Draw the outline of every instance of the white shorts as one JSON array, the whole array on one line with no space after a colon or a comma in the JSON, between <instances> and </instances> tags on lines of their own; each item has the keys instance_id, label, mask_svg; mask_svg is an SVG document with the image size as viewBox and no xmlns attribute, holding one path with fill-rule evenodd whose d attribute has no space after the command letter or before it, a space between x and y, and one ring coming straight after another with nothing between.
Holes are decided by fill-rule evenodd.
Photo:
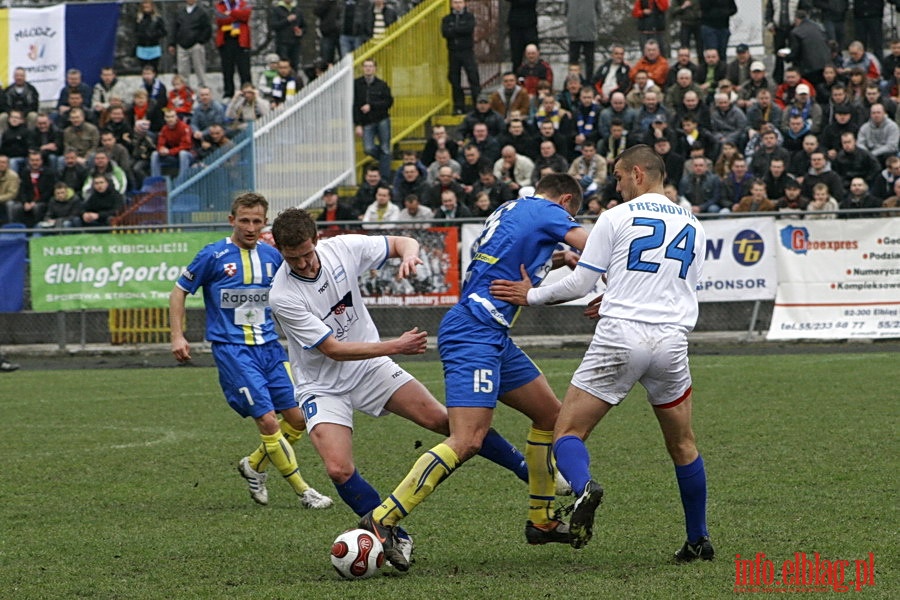
<instances>
[{"instance_id":1,"label":"white shorts","mask_svg":"<svg viewBox=\"0 0 900 600\"><path fill-rule=\"evenodd\" d=\"M307 424L307 430L311 431L318 423L333 423L353 428L353 411L357 410L374 417L379 417L389 413L383 408L396 390L415 378L387 356L369 360L369 368L361 379L361 383L346 395L335 395L319 389L319 386L298 384L296 388L296 398L304 414Z\"/></svg>"},{"instance_id":2,"label":"white shorts","mask_svg":"<svg viewBox=\"0 0 900 600\"><path fill-rule=\"evenodd\" d=\"M674 406L683 401L691 390L692 382L688 361L687 331L684 327L666 324L652 324L621 319L602 317L599 322L589 347L581 364L572 377L572 385L614 405L620 404L637 382L641 383L647 392L647 399L653 406Z\"/></svg>"}]
</instances>

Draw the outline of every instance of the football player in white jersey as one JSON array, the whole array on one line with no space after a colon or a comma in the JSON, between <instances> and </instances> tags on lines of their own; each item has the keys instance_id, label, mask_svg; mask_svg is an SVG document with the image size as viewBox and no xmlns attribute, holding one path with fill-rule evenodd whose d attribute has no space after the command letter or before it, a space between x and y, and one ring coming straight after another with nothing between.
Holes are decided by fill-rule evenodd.
<instances>
[{"instance_id":1,"label":"football player in white jersey","mask_svg":"<svg viewBox=\"0 0 900 600\"><path fill-rule=\"evenodd\" d=\"M577 266L566 278L546 287L533 288L527 275L520 281L495 281L490 291L496 297L524 306L573 300L587 295L601 276L606 276L608 285L598 311L602 315L583 361L572 377L554 432L554 450L558 468L578 496L570 523L571 545L581 548L591 539L595 511L602 500L603 489L591 476L585 439L612 407L620 403L636 383L644 385L674 464L686 521L687 541L675 554L676 563L713 559L714 554L706 524L706 479L703 460L697 449L691 423L692 382L688 363L686 334L694 327L698 314L696 287L701 273L706 243L704 229L692 213L671 202L663 195L664 162L648 145L637 145L623 152L613 168L618 190L626 202L602 213L591 232ZM595 301L585 313L598 316Z\"/></svg>"},{"instance_id":2,"label":"football player in white jersey","mask_svg":"<svg viewBox=\"0 0 900 600\"><path fill-rule=\"evenodd\" d=\"M426 351L426 332L413 328L394 340L382 341L364 303L358 284L359 275L380 267L389 259L399 259L398 275L403 278L414 277L421 262L419 243L411 237L349 234L318 241L315 221L302 209L286 209L275 219L272 229L275 244L285 260L273 279L268 302L288 341L289 357L296 386L296 395L306 418L308 434L341 498L361 517L380 504L380 494L360 475L354 464L352 449L353 410L376 416L393 413L446 436L449 432L447 410L419 381L388 357L392 355L417 355ZM492 429L479 454L514 472L521 480L528 481L528 471L522 454ZM398 530L396 544L408 562L411 543L406 533Z\"/></svg>"}]
</instances>

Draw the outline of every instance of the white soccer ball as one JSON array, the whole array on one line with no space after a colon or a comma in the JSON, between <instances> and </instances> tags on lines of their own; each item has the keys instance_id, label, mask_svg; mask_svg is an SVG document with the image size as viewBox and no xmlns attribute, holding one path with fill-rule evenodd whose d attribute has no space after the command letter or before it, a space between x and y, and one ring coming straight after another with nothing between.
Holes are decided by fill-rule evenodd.
<instances>
[{"instance_id":1,"label":"white soccer ball","mask_svg":"<svg viewBox=\"0 0 900 600\"><path fill-rule=\"evenodd\" d=\"M385 559L382 544L372 533L364 529L352 529L344 532L335 539L331 548L331 561L336 571L343 577L349 579L364 579L372 576L383 566Z\"/></svg>"}]
</instances>

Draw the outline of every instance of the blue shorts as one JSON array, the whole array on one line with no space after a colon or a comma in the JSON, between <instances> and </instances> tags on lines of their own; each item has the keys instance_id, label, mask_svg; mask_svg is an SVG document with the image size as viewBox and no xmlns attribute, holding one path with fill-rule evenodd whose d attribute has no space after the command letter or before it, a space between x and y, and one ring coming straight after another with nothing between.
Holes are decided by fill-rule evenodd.
<instances>
[{"instance_id":1,"label":"blue shorts","mask_svg":"<svg viewBox=\"0 0 900 600\"><path fill-rule=\"evenodd\" d=\"M230 406L241 416L257 418L271 411L280 411L299 406L295 398L287 355L278 340L257 346L213 342L212 351L218 370L220 384Z\"/></svg>"},{"instance_id":2,"label":"blue shorts","mask_svg":"<svg viewBox=\"0 0 900 600\"><path fill-rule=\"evenodd\" d=\"M446 314L441 323L438 334L438 348L444 371L446 407L480 407L495 408L499 396L531 382L542 374L540 370L522 350L510 339L507 328L488 326L473 316L468 309L457 305Z\"/></svg>"}]
</instances>

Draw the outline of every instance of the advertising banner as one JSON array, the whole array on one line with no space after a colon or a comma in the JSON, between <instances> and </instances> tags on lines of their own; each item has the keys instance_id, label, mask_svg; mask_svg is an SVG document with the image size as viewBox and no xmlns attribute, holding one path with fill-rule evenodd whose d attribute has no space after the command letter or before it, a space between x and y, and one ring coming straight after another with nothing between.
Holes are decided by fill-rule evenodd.
<instances>
[{"instance_id":1,"label":"advertising banner","mask_svg":"<svg viewBox=\"0 0 900 600\"><path fill-rule=\"evenodd\" d=\"M698 298L700 302L745 301L750 300L771 300L775 298L777 282L777 272L775 222L772 217L756 217L754 218L703 220L702 224L707 238L706 253L701 278L698 285Z\"/></svg>"},{"instance_id":2,"label":"advertising banner","mask_svg":"<svg viewBox=\"0 0 900 600\"><path fill-rule=\"evenodd\" d=\"M26 80L36 88L42 101L56 100L61 89L66 84L66 70L73 68L82 71L83 81L92 87L99 77L99 65L113 64L118 23L121 7L119 3L58 4L44 8L20 8L0 9L0 79L5 87L12 82L14 70L20 67L26 71Z\"/></svg>"},{"instance_id":3,"label":"advertising banner","mask_svg":"<svg viewBox=\"0 0 900 600\"><path fill-rule=\"evenodd\" d=\"M779 221L775 230L779 244L778 259L778 273L779 281L771 325L766 339L831 339L900 337L900 230L897 219L876 219Z\"/></svg>"},{"instance_id":4,"label":"advertising banner","mask_svg":"<svg viewBox=\"0 0 900 600\"><path fill-rule=\"evenodd\" d=\"M174 282L200 249L211 242L227 236L225 232L196 232L192 233L101 234L86 234L37 237L31 240L31 271L30 276L33 310L48 311L92 309L166 307ZM202 306L202 297L197 295L188 297L188 306Z\"/></svg>"},{"instance_id":5,"label":"advertising banner","mask_svg":"<svg viewBox=\"0 0 900 600\"><path fill-rule=\"evenodd\" d=\"M437 227L426 229L417 228L411 229L392 228L379 231L368 229L367 234L401 235L415 238L420 244L419 256L422 262L413 278L398 279L397 275L400 259L389 259L379 271L373 271L366 276L361 277L359 284L366 306L450 306L458 303L460 286L458 229L454 227ZM347 231L320 231L320 237L346 233L359 233Z\"/></svg>"}]
</instances>

